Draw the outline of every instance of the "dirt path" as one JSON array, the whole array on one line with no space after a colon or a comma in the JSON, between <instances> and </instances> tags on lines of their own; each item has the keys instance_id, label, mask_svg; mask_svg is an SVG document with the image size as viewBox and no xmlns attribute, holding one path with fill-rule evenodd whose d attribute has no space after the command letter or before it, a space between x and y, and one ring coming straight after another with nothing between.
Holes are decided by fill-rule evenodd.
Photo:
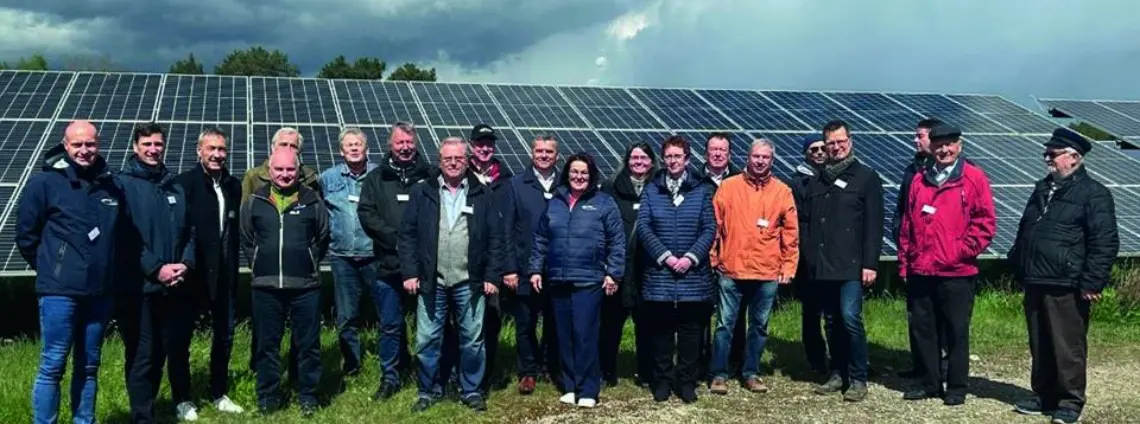
<instances>
[{"instance_id":1,"label":"dirt path","mask_svg":"<svg viewBox=\"0 0 1140 424\"><path fill-rule=\"evenodd\" d=\"M944 406L938 401L907 402L902 400L900 391L909 387L905 381L892 377L874 378L869 398L861 404L846 404L837 396L817 396L810 392L813 383L792 380L780 374L767 379L773 391L764 395L753 395L734 388L727 397L712 396L702 391L700 401L693 405L683 405L676 398L663 405L656 405L647 393L633 390L620 390L594 410L586 411L552 409L554 413L529 422L542 423L626 423L630 424L697 423L894 423L907 424L930 423L1048 423L1045 417L1026 417L1012 412L1012 402L1033 394L1029 391L1029 361L1027 357L981 358L972 364L972 393L965 405L953 408ZM1133 348L1092 353L1088 393L1090 403L1081 422L1088 423L1140 423L1140 392L1133 383L1140 380L1140 357Z\"/></svg>"}]
</instances>

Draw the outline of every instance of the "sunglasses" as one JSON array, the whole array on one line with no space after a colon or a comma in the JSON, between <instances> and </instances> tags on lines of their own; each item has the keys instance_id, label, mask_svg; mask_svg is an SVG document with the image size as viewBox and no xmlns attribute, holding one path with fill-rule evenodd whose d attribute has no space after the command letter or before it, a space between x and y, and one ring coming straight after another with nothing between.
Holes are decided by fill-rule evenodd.
<instances>
[{"instance_id":1,"label":"sunglasses","mask_svg":"<svg viewBox=\"0 0 1140 424\"><path fill-rule=\"evenodd\" d=\"M1056 159L1056 158L1070 153L1070 152L1062 150L1057 150L1059 151L1048 151L1043 154L1044 159Z\"/></svg>"},{"instance_id":2,"label":"sunglasses","mask_svg":"<svg viewBox=\"0 0 1140 424\"><path fill-rule=\"evenodd\" d=\"M813 146L808 148L810 153L814 153L825 152L825 147L823 146Z\"/></svg>"}]
</instances>

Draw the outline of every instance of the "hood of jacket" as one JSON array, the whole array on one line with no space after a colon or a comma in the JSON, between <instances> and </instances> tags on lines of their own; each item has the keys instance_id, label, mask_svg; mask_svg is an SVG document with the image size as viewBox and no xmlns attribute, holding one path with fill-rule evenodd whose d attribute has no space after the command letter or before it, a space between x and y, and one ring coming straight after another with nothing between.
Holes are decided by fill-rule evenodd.
<instances>
[{"instance_id":1,"label":"hood of jacket","mask_svg":"<svg viewBox=\"0 0 1140 424\"><path fill-rule=\"evenodd\" d=\"M68 155L65 148L62 144L58 144L42 155L43 161L41 170L45 172L56 172L64 174L73 184L81 178L90 179L109 175L106 161L101 154L96 157L95 162L90 166L86 168L79 167Z\"/></svg>"}]
</instances>

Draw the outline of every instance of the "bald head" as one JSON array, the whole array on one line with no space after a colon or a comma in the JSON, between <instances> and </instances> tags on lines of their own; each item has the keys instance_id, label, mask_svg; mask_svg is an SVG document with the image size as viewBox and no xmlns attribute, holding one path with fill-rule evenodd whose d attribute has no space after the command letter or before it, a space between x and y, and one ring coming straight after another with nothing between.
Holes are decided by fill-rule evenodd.
<instances>
[{"instance_id":1,"label":"bald head","mask_svg":"<svg viewBox=\"0 0 1140 424\"><path fill-rule=\"evenodd\" d=\"M274 185L279 188L291 188L298 182L297 177L299 165L299 161L297 155L293 149L277 149L271 154L269 164L269 171L271 179Z\"/></svg>"},{"instance_id":2,"label":"bald head","mask_svg":"<svg viewBox=\"0 0 1140 424\"><path fill-rule=\"evenodd\" d=\"M94 164L98 156L98 139L96 127L88 121L84 120L77 120L72 122L66 127L64 138L62 144L69 157L77 166L85 168Z\"/></svg>"}]
</instances>

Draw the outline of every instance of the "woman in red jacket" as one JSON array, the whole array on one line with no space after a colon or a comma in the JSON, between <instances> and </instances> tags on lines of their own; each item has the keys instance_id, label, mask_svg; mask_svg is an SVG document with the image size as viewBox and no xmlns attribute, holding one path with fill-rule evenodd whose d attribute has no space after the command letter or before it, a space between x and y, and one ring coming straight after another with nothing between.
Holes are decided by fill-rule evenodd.
<instances>
[{"instance_id":1,"label":"woman in red jacket","mask_svg":"<svg viewBox=\"0 0 1140 424\"><path fill-rule=\"evenodd\" d=\"M909 329L917 354L927 371L921 381L921 388L904 394L904 399L913 400L940 397L949 406L964 404L969 372L969 329L974 297L974 280L978 272L977 257L989 247L996 230L995 208L988 179L981 169L960 157L962 147L961 132L950 124L938 124L928 132L934 161L912 179L902 217L898 254L900 275L906 283L908 300L912 306ZM947 332L945 349L949 356L945 391L942 390L942 375L939 364L941 347L936 332L936 321L942 319Z\"/></svg>"}]
</instances>

